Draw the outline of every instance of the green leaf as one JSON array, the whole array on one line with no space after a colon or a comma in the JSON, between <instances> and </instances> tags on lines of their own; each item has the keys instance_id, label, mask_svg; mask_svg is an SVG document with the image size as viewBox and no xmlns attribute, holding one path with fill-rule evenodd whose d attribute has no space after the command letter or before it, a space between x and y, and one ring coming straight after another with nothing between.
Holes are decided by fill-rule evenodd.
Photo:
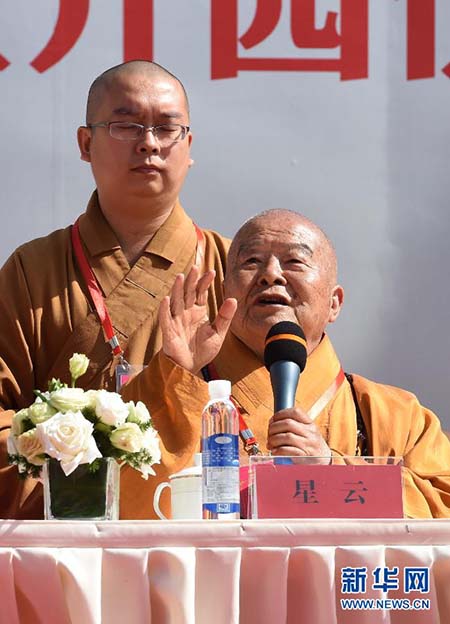
<instances>
[{"instance_id":1,"label":"green leaf","mask_svg":"<svg viewBox=\"0 0 450 624\"><path fill-rule=\"evenodd\" d=\"M34 394L38 397L44 402L48 404L50 404L50 400L40 391L36 389L32 391L34 392Z\"/></svg>"}]
</instances>

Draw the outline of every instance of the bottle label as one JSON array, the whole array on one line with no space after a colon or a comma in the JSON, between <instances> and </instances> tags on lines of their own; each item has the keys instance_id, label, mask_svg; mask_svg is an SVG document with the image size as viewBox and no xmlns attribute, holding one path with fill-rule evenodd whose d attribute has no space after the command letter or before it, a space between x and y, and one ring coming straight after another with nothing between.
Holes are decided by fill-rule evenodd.
<instances>
[{"instance_id":1,"label":"bottle label","mask_svg":"<svg viewBox=\"0 0 450 624\"><path fill-rule=\"evenodd\" d=\"M240 513L240 503L203 503L203 509L215 514Z\"/></svg>"},{"instance_id":2,"label":"bottle label","mask_svg":"<svg viewBox=\"0 0 450 624\"><path fill-rule=\"evenodd\" d=\"M239 467L239 444L238 435L226 433L215 434L203 439L202 444L202 464L209 467L232 466Z\"/></svg>"},{"instance_id":3,"label":"bottle label","mask_svg":"<svg viewBox=\"0 0 450 624\"><path fill-rule=\"evenodd\" d=\"M203 509L216 513L224 513L239 512L240 508L239 473L239 467L223 466L221 467L209 467L203 468L204 479L203 484Z\"/></svg>"},{"instance_id":4,"label":"bottle label","mask_svg":"<svg viewBox=\"0 0 450 624\"><path fill-rule=\"evenodd\" d=\"M203 484L203 508L214 513L230 513L239 512L240 505L239 466L239 446L238 435L226 433L212 435L202 440Z\"/></svg>"}]
</instances>

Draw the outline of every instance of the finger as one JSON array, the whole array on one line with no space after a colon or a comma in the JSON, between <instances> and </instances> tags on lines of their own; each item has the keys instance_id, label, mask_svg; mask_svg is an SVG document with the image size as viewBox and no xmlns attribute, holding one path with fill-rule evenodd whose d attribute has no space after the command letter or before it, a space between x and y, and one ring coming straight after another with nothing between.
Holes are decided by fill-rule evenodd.
<instances>
[{"instance_id":1,"label":"finger","mask_svg":"<svg viewBox=\"0 0 450 624\"><path fill-rule=\"evenodd\" d=\"M320 433L314 424L308 424L299 422L290 418L280 421L273 421L269 423L268 429L268 433L271 434L287 432L291 432L306 438L320 435Z\"/></svg>"},{"instance_id":2,"label":"finger","mask_svg":"<svg viewBox=\"0 0 450 624\"><path fill-rule=\"evenodd\" d=\"M170 321L171 317L170 310L170 296L166 296L161 300L158 315L160 324L166 324Z\"/></svg>"},{"instance_id":3,"label":"finger","mask_svg":"<svg viewBox=\"0 0 450 624\"><path fill-rule=\"evenodd\" d=\"M210 270L201 277L198 282L197 287L197 298L196 300L198 305L206 305L207 301L208 290L212 283L214 279L216 274L214 270Z\"/></svg>"},{"instance_id":4,"label":"finger","mask_svg":"<svg viewBox=\"0 0 450 624\"><path fill-rule=\"evenodd\" d=\"M237 307L237 303L236 299L232 298L227 298L223 303L220 308L212 326L220 337L225 337L236 311Z\"/></svg>"},{"instance_id":5,"label":"finger","mask_svg":"<svg viewBox=\"0 0 450 624\"><path fill-rule=\"evenodd\" d=\"M161 329L162 334L163 344L170 339L172 332L172 318L170 310L170 296L165 296L161 301L158 314L159 318L159 322Z\"/></svg>"},{"instance_id":6,"label":"finger","mask_svg":"<svg viewBox=\"0 0 450 624\"><path fill-rule=\"evenodd\" d=\"M329 450L328 446L324 440L320 435L314 435L306 437L300 436L292 432L283 432L269 435L267 445L268 449L275 449L284 446L294 447L306 455L311 456L318 456L329 455Z\"/></svg>"},{"instance_id":7,"label":"finger","mask_svg":"<svg viewBox=\"0 0 450 624\"><path fill-rule=\"evenodd\" d=\"M184 274L178 274L175 279L172 289L170 297L170 308L172 317L182 314L184 310Z\"/></svg>"},{"instance_id":8,"label":"finger","mask_svg":"<svg viewBox=\"0 0 450 624\"><path fill-rule=\"evenodd\" d=\"M196 301L197 285L198 284L199 268L194 265L189 272L184 284L184 298L185 308L191 308Z\"/></svg>"},{"instance_id":9,"label":"finger","mask_svg":"<svg viewBox=\"0 0 450 624\"><path fill-rule=\"evenodd\" d=\"M268 436L267 447L271 450L283 446L289 446L297 448L303 451L307 454L307 450L309 447L308 441L292 432L281 432L283 433L272 434Z\"/></svg>"},{"instance_id":10,"label":"finger","mask_svg":"<svg viewBox=\"0 0 450 624\"><path fill-rule=\"evenodd\" d=\"M283 420L287 419L291 419L301 423L308 424L313 424L314 422L307 413L300 408L296 407L281 410L275 413L272 417L270 422L274 422Z\"/></svg>"}]
</instances>

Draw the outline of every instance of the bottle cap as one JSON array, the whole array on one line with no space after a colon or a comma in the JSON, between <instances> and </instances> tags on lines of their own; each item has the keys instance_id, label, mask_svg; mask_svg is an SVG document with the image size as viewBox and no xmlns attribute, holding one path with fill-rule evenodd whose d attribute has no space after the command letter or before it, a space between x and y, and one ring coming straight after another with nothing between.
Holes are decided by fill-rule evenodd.
<instances>
[{"instance_id":1,"label":"bottle cap","mask_svg":"<svg viewBox=\"0 0 450 624\"><path fill-rule=\"evenodd\" d=\"M230 397L231 393L231 382L228 380L213 380L208 382L208 388L209 396L211 400L218 399L226 399Z\"/></svg>"}]
</instances>

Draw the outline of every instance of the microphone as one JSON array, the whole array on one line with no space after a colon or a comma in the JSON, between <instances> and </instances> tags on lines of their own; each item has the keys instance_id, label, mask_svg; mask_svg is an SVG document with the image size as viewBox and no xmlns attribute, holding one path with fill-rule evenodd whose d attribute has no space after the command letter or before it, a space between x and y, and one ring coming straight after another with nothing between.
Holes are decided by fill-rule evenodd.
<instances>
[{"instance_id":1,"label":"microphone","mask_svg":"<svg viewBox=\"0 0 450 624\"><path fill-rule=\"evenodd\" d=\"M305 368L307 356L306 339L301 327L295 323L288 321L283 321L275 324L266 335L264 354L264 363L270 374L274 398L274 412L295 406L295 396L300 374Z\"/></svg>"}]
</instances>

